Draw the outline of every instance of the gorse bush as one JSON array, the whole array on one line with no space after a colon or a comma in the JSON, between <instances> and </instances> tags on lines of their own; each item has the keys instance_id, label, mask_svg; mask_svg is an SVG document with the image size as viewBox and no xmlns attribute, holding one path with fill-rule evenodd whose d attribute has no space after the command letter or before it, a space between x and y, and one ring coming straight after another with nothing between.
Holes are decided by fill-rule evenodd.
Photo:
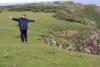
<instances>
[{"instance_id":1,"label":"gorse bush","mask_svg":"<svg viewBox=\"0 0 100 67\"><path fill-rule=\"evenodd\" d=\"M55 17L62 20L66 20L67 21L80 23L85 24L90 24L92 21L82 16L83 14L83 13L76 9L67 9L69 8L60 10L54 14L54 18Z\"/></svg>"},{"instance_id":2,"label":"gorse bush","mask_svg":"<svg viewBox=\"0 0 100 67\"><path fill-rule=\"evenodd\" d=\"M0 9L0 14L2 12Z\"/></svg>"},{"instance_id":3,"label":"gorse bush","mask_svg":"<svg viewBox=\"0 0 100 67\"><path fill-rule=\"evenodd\" d=\"M33 5L31 6L19 6L11 7L9 8L8 6L7 10L10 11L28 11L37 12L41 12L54 13L58 11L56 10L60 10L60 9L65 7L61 6L54 6L42 5Z\"/></svg>"},{"instance_id":4,"label":"gorse bush","mask_svg":"<svg viewBox=\"0 0 100 67\"><path fill-rule=\"evenodd\" d=\"M1 8L0 10L0 14L2 12Z\"/></svg>"}]
</instances>

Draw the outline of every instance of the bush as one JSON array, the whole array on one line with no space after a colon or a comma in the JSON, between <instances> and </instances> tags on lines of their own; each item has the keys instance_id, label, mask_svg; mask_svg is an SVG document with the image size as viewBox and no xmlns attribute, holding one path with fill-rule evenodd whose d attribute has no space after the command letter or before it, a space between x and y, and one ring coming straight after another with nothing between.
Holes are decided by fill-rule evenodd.
<instances>
[{"instance_id":1,"label":"bush","mask_svg":"<svg viewBox=\"0 0 100 67\"><path fill-rule=\"evenodd\" d=\"M66 12L67 11L61 10L57 12L54 16L54 17L58 17L57 18L62 20L73 21L73 16Z\"/></svg>"},{"instance_id":2,"label":"bush","mask_svg":"<svg viewBox=\"0 0 100 67\"><path fill-rule=\"evenodd\" d=\"M70 21L70 22L78 22L78 23L82 23L82 24L90 24L91 23L91 20L88 19L83 17L80 14L78 15L78 13L76 13L76 10L72 10L72 9L64 9L64 10L60 10L54 14L54 17L58 18L58 19L65 20L65 21ZM77 12L78 12L78 11Z\"/></svg>"},{"instance_id":3,"label":"bush","mask_svg":"<svg viewBox=\"0 0 100 67\"><path fill-rule=\"evenodd\" d=\"M2 13L1 9L0 12L1 13Z\"/></svg>"}]
</instances>

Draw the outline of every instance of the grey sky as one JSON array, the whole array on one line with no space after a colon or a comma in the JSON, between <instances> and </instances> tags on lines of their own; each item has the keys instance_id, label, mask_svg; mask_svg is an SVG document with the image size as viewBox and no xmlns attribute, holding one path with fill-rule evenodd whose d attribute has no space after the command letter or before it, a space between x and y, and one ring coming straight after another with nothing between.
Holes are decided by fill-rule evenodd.
<instances>
[{"instance_id":1,"label":"grey sky","mask_svg":"<svg viewBox=\"0 0 100 67\"><path fill-rule=\"evenodd\" d=\"M9 3L22 2L38 2L41 1L39 2L44 1L69 1L67 0L1 0L0 3Z\"/></svg>"},{"instance_id":2,"label":"grey sky","mask_svg":"<svg viewBox=\"0 0 100 67\"><path fill-rule=\"evenodd\" d=\"M79 3L94 4L99 5L100 5L100 0L0 0L0 5L9 4L24 3L29 3L33 2L31 3L35 2L39 2L44 1L44 2L47 1L73 1Z\"/></svg>"}]
</instances>

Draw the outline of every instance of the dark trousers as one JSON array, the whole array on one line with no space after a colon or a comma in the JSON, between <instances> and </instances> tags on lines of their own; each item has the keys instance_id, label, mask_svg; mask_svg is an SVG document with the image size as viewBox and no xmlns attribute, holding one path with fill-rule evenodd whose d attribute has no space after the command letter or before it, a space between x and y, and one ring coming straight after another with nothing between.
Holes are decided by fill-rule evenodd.
<instances>
[{"instance_id":1,"label":"dark trousers","mask_svg":"<svg viewBox=\"0 0 100 67\"><path fill-rule=\"evenodd\" d=\"M23 42L27 42L27 30L20 30L21 36L21 41Z\"/></svg>"}]
</instances>

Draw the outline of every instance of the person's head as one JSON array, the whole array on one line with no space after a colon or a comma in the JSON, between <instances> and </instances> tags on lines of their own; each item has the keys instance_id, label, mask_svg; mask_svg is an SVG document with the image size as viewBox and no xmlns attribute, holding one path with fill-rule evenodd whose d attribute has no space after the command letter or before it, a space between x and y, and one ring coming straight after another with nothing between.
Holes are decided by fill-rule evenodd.
<instances>
[{"instance_id":1,"label":"person's head","mask_svg":"<svg viewBox=\"0 0 100 67\"><path fill-rule=\"evenodd\" d=\"M20 17L23 18L27 18L25 14L24 14Z\"/></svg>"}]
</instances>

